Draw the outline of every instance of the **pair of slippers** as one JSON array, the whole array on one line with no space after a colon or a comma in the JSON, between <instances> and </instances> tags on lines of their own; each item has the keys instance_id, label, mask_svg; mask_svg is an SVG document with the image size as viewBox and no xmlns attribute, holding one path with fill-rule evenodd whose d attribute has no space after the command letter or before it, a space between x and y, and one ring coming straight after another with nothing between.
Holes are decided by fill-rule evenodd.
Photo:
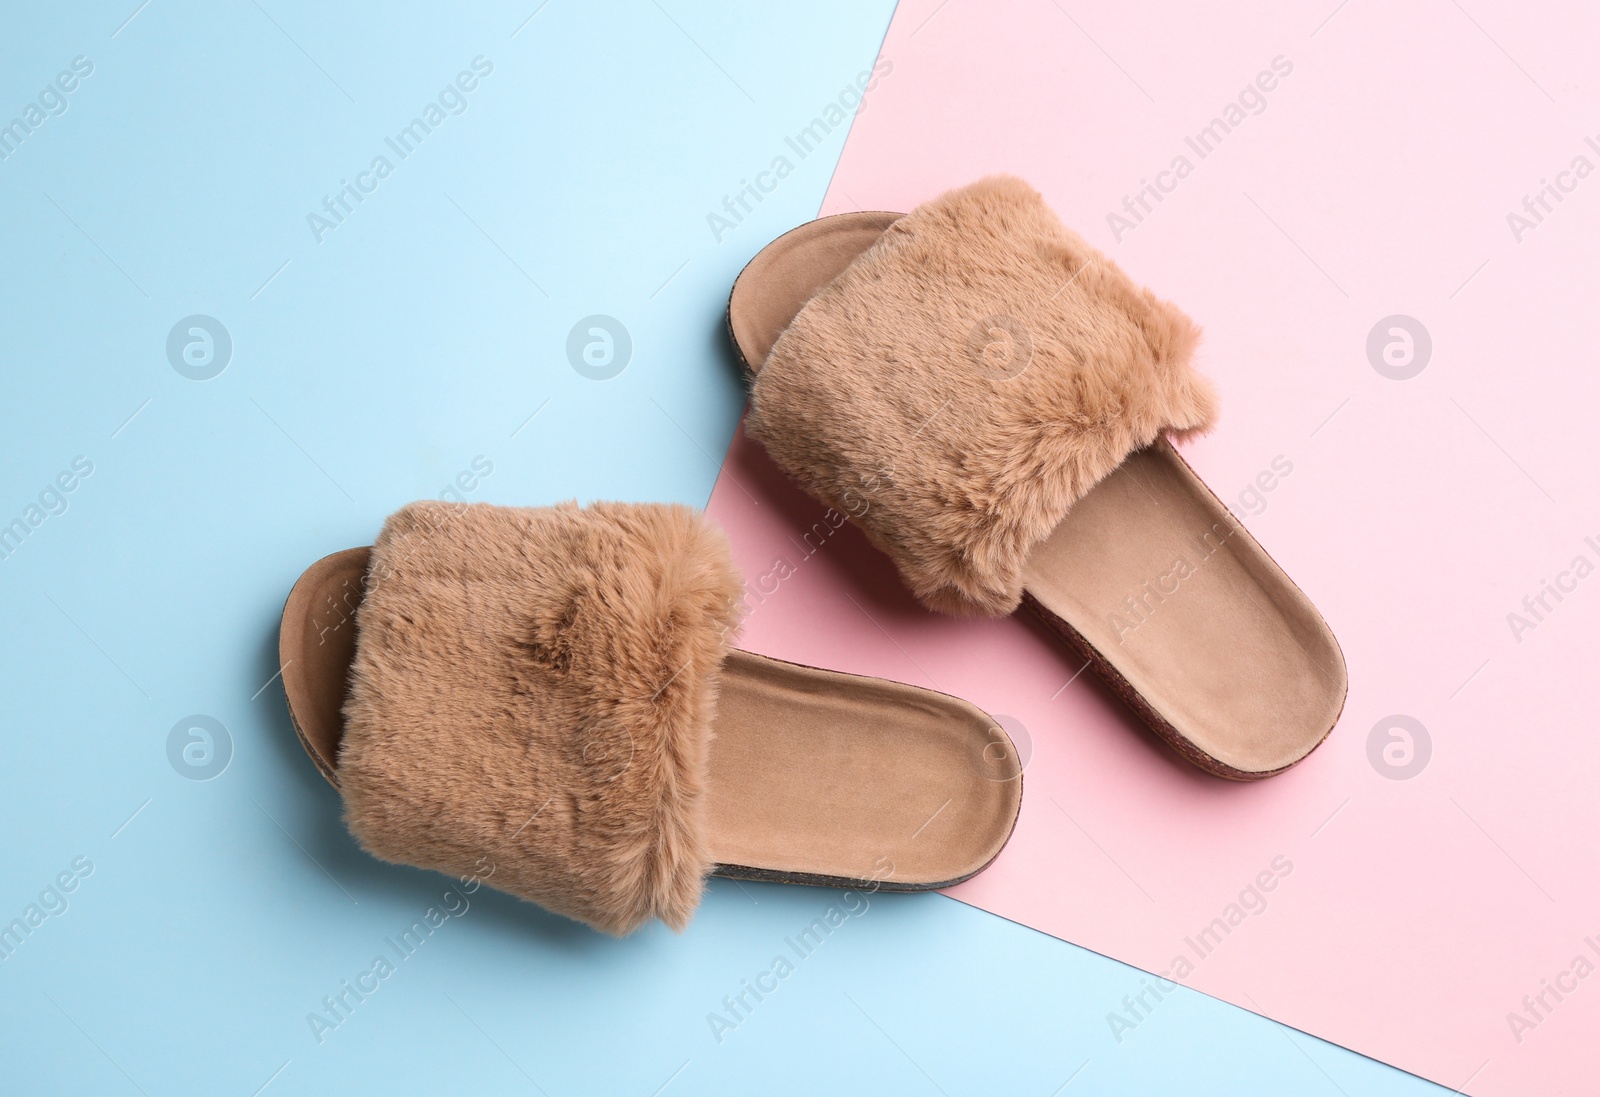
<instances>
[{"instance_id":1,"label":"pair of slippers","mask_svg":"<svg viewBox=\"0 0 1600 1097\"><path fill-rule=\"evenodd\" d=\"M681 929L696 909L707 876L911 891L947 887L981 872L1009 840L1022 800L1021 764L1010 738L973 704L921 688L784 662L730 647L745 589L722 534L685 506L607 503L536 508L417 502L389 517L375 545L325 557L299 578L284 609L279 652L291 720L308 754L344 797L349 829L377 857L465 876L491 866L494 886L610 933L625 934L655 918ZM1193 765L1221 777L1251 781L1281 772L1310 754L1337 722L1347 686L1341 651L1316 609L1181 459L1171 443L1211 426L1217 399L1189 362L1198 334L1191 322L1066 228L1026 183L998 176L946 194L908 214L853 213L810 222L766 246L734 283L728 327L753 389L745 428L813 496L853 518L928 608L958 615L1004 616L1027 604L1157 733Z\"/></svg>"}]
</instances>

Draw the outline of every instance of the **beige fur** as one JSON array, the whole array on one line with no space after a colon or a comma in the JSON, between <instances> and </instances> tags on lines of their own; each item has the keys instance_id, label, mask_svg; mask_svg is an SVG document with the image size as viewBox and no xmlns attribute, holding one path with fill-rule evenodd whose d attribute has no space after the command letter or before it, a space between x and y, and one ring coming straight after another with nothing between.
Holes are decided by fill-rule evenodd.
<instances>
[{"instance_id":1,"label":"beige fur","mask_svg":"<svg viewBox=\"0 0 1600 1097\"><path fill-rule=\"evenodd\" d=\"M690 920L711 865L703 845L703 795L718 675L743 589L723 536L684 506L618 504L519 508L425 502L409 505L389 518L374 548L359 627L338 767L350 830L377 857L460 875L486 873L487 883L610 933L627 934L655 916L679 930Z\"/></svg>"},{"instance_id":2,"label":"beige fur","mask_svg":"<svg viewBox=\"0 0 1600 1097\"><path fill-rule=\"evenodd\" d=\"M1167 431L1180 437L1209 428L1216 414L1213 389L1188 363L1199 332L1178 309L1154 296L1059 221L1030 186L1012 177L991 177L927 203L893 224L877 242L807 303L777 340L756 378L746 428L812 495L856 518L871 540L894 559L909 586L927 606L955 614L1002 615L1018 606L1027 552L1059 524L1072 504L1127 456ZM1031 358L1004 356L1008 327L1032 340Z\"/></svg>"}]
</instances>

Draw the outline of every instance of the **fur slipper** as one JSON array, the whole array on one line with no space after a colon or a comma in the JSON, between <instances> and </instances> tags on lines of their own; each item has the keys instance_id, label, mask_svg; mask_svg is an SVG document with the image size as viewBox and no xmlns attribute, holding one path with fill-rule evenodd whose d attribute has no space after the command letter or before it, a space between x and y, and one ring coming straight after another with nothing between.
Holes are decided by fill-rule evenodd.
<instances>
[{"instance_id":1,"label":"fur slipper","mask_svg":"<svg viewBox=\"0 0 1600 1097\"><path fill-rule=\"evenodd\" d=\"M928 608L961 615L1004 616L1026 601L1158 732L1196 765L1222 776L1249 780L1279 772L1307 756L1336 723L1347 690L1343 654L1315 608L1201 482L1170 444L1212 426L1217 402L1212 387L1190 364L1199 331L1181 311L1141 287L1061 222L1031 187L1011 177L993 177L947 194L907 214L863 213L823 218L786 234L755 257L736 282L729 304L729 332L754 385L745 428L802 487L856 519Z\"/></svg>"},{"instance_id":2,"label":"fur slipper","mask_svg":"<svg viewBox=\"0 0 1600 1097\"><path fill-rule=\"evenodd\" d=\"M291 720L309 756L344 796L348 826L364 847L383 860L482 877L494 886L607 932L625 935L655 917L680 930L691 919L707 875L921 891L951 885L984 869L1008 840L1020 806L1021 768L1014 746L991 718L967 703L913 687L808 668L729 649L744 589L722 535L685 506L620 504L519 508L429 502L410 505L389 518L374 546L330 555L306 571L287 599L280 634L280 661Z\"/></svg>"}]
</instances>

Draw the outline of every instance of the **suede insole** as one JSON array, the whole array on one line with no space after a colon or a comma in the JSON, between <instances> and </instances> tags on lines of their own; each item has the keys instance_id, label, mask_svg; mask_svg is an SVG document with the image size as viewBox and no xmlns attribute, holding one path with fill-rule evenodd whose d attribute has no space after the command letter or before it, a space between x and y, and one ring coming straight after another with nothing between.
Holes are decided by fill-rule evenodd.
<instances>
[{"instance_id":1,"label":"suede insole","mask_svg":"<svg viewBox=\"0 0 1600 1097\"><path fill-rule=\"evenodd\" d=\"M1163 439L1133 455L1079 500L1053 532L1032 550L1025 569L1025 602L1082 654L1146 722L1191 762L1219 776L1245 780L1269 776L1304 758L1332 730L1346 694L1346 667L1334 637L1312 604ZM740 274L730 297L728 323L737 350L752 377L762 366L777 339L810 297L833 280L901 215L875 212L826 217L792 230L763 249Z\"/></svg>"},{"instance_id":2,"label":"suede insole","mask_svg":"<svg viewBox=\"0 0 1600 1097\"><path fill-rule=\"evenodd\" d=\"M734 650L723 665L707 782L707 844L719 875L807 883L872 886L884 890L923 890L953 885L981 871L1008 841L1021 804L1021 763L1010 740L985 713L964 701L908 685L811 668ZM356 645L355 611L359 604L370 550L359 547L325 557L300 576L285 605L280 634L280 666L292 724L302 744L325 777L337 787L343 704Z\"/></svg>"}]
</instances>

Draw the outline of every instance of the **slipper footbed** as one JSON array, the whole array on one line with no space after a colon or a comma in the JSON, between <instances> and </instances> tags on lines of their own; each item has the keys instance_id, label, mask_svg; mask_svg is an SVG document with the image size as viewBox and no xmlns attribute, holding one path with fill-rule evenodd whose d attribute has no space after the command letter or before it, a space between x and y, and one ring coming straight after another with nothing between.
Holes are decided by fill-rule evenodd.
<instances>
[{"instance_id":1,"label":"slipper footbed","mask_svg":"<svg viewBox=\"0 0 1600 1097\"><path fill-rule=\"evenodd\" d=\"M989 865L1009 838L1021 806L1022 764L1011 741L987 714L964 701L914 686L813 668L734 650L722 666L706 788L706 842L720 876L893 890L925 890L954 885ZM344 702L356 647L357 617L370 549L360 548L332 554L305 570L286 602L280 634L280 664L292 724L310 758L336 788Z\"/></svg>"},{"instance_id":2,"label":"slipper footbed","mask_svg":"<svg viewBox=\"0 0 1600 1097\"><path fill-rule=\"evenodd\" d=\"M1025 571L1025 601L1084 655L1151 727L1190 761L1219 776L1246 781L1275 774L1303 759L1327 736L1342 710L1347 684L1345 664L1335 638L1313 605L1163 439L1134 454L1075 503L1069 515L1030 552ZM830 283L900 215L875 212L826 217L788 232L757 255L740 275L730 296L728 327L744 366L754 378L783 331L817 290Z\"/></svg>"}]
</instances>

